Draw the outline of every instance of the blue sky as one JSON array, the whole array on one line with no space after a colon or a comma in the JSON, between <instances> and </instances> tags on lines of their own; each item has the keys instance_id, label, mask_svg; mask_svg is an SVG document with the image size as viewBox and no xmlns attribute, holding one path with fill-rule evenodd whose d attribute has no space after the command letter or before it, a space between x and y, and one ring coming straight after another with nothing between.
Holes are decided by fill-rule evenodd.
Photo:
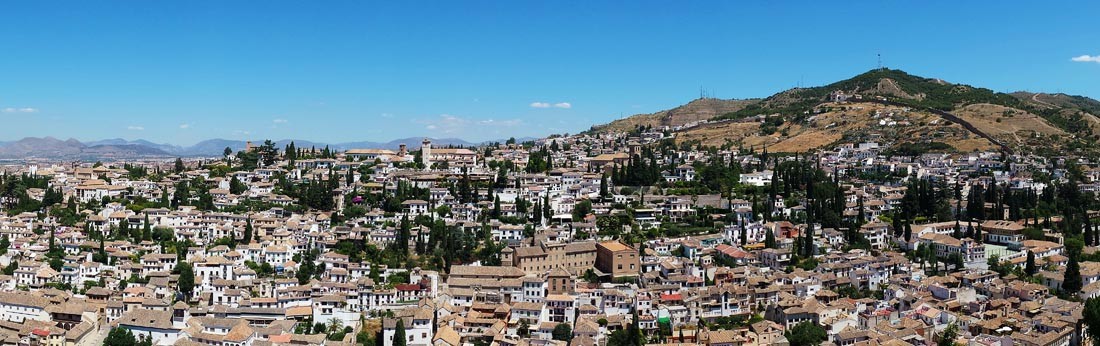
<instances>
[{"instance_id":1,"label":"blue sky","mask_svg":"<svg viewBox=\"0 0 1100 346\"><path fill-rule=\"evenodd\" d=\"M40 135L85 140L119 137L187 145L208 138L261 139L297 138L326 142L391 139L414 136L451 137L480 140L580 131L622 116L671 108L697 97L702 86L721 98L763 97L797 85L820 85L873 69L879 52L886 66L925 76L988 87L999 91L1032 90L1100 96L1100 28L1095 25L1100 2L1050 4L1030 2L744 2L446 1L375 3L356 1L26 1L5 3L0 22L0 120L0 141Z\"/></svg>"}]
</instances>

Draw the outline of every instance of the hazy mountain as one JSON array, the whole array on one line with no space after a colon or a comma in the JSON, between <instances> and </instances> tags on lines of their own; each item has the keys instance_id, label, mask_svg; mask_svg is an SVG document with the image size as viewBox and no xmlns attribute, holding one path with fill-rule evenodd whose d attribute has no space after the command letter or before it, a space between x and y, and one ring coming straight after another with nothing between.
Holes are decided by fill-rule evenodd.
<instances>
[{"instance_id":1,"label":"hazy mountain","mask_svg":"<svg viewBox=\"0 0 1100 346\"><path fill-rule=\"evenodd\" d=\"M85 146L95 146L104 145L119 146L134 145L157 149L166 153L179 153L184 149L179 146L168 144L155 143L144 139L130 140L119 138L115 138L113 139L108 139L85 142Z\"/></svg>"},{"instance_id":2,"label":"hazy mountain","mask_svg":"<svg viewBox=\"0 0 1100 346\"><path fill-rule=\"evenodd\" d=\"M41 158L64 159L101 158L169 157L170 154L158 148L144 145L109 141L92 145L87 145L75 139L62 140L51 137L38 138L34 137L29 137L0 145L0 158Z\"/></svg>"},{"instance_id":3,"label":"hazy mountain","mask_svg":"<svg viewBox=\"0 0 1100 346\"><path fill-rule=\"evenodd\" d=\"M247 141L220 139L208 139L189 146L182 146L155 143L144 139L130 140L118 138L90 141L83 143L75 139L61 140L51 137L40 138L28 137L14 142L0 142L0 158L94 159L115 159L149 157L210 156L221 156L227 146L235 152L246 148ZM299 148L308 148L313 147L320 149L326 146L333 150L345 150L359 148L371 148L398 149L401 144L406 144L412 151L420 147L423 137L411 137L387 142L377 142L365 141L328 144L306 140L286 139L275 141L276 148L282 149L292 142ZM476 146L483 143L475 143L455 138L432 139L433 146ZM260 145L263 141L256 141L252 145ZM518 140L529 140L530 137Z\"/></svg>"}]
</instances>

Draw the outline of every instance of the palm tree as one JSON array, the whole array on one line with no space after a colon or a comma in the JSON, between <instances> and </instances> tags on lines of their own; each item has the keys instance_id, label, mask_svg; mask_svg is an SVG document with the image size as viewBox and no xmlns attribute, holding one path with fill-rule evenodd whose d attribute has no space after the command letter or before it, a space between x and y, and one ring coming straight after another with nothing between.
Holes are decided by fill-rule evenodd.
<instances>
[{"instance_id":1,"label":"palm tree","mask_svg":"<svg viewBox=\"0 0 1100 346\"><path fill-rule=\"evenodd\" d=\"M343 324L341 320L335 317L331 319L330 320L328 324L328 329L331 333L341 331L343 328Z\"/></svg>"}]
</instances>

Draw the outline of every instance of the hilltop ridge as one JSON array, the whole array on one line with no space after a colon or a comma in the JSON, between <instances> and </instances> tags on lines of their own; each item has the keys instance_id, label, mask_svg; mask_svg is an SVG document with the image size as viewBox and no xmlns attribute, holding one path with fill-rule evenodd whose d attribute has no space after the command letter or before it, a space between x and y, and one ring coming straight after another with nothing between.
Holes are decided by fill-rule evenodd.
<instances>
[{"instance_id":1,"label":"hilltop ridge","mask_svg":"<svg viewBox=\"0 0 1100 346\"><path fill-rule=\"evenodd\" d=\"M675 130L676 141L719 146L769 146L778 150L805 151L849 142L876 141L901 145L939 142L951 150L1035 150L1039 152L1096 153L1100 130L1100 101L1081 96L1027 92L1001 93L990 89L913 75L901 70L889 69L874 69L849 78L821 86L788 89L762 99L744 100L714 100L709 103L725 105L727 111L700 122L701 110L691 113L700 124ZM661 112L640 115L593 127L593 131L630 131L638 126L673 127L690 122L661 122L664 116L677 110L702 108L697 99L682 106ZM711 105L708 110L719 109Z\"/></svg>"}]
</instances>

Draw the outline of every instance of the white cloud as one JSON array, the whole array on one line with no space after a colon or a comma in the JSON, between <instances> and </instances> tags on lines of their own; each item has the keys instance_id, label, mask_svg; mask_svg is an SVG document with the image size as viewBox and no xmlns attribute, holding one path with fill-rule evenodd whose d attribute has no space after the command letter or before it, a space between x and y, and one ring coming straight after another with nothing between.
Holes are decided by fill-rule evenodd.
<instances>
[{"instance_id":1,"label":"white cloud","mask_svg":"<svg viewBox=\"0 0 1100 346\"><path fill-rule=\"evenodd\" d=\"M34 108L27 107L21 108L8 107L1 110L4 113L34 113L38 112L38 109Z\"/></svg>"},{"instance_id":2,"label":"white cloud","mask_svg":"<svg viewBox=\"0 0 1100 346\"><path fill-rule=\"evenodd\" d=\"M1091 62L1100 63L1100 55L1095 56L1085 55L1075 57L1071 58L1072 61L1077 62Z\"/></svg>"},{"instance_id":3,"label":"white cloud","mask_svg":"<svg viewBox=\"0 0 1100 346\"><path fill-rule=\"evenodd\" d=\"M548 102L534 102L530 104L530 107L535 108L552 108L550 107L557 108L568 109L572 107L571 103L565 102L560 102L552 104Z\"/></svg>"},{"instance_id":4,"label":"white cloud","mask_svg":"<svg viewBox=\"0 0 1100 346\"><path fill-rule=\"evenodd\" d=\"M273 123L278 124L284 124L288 122L288 120L284 119L275 119L274 118Z\"/></svg>"},{"instance_id":5,"label":"white cloud","mask_svg":"<svg viewBox=\"0 0 1100 346\"><path fill-rule=\"evenodd\" d=\"M522 124L522 120L518 119L502 120L486 119L488 120L482 120L478 122L480 125L510 127L517 126Z\"/></svg>"},{"instance_id":6,"label":"white cloud","mask_svg":"<svg viewBox=\"0 0 1100 346\"><path fill-rule=\"evenodd\" d=\"M381 113L380 116L384 118L392 118L395 116L391 113Z\"/></svg>"},{"instance_id":7,"label":"white cloud","mask_svg":"<svg viewBox=\"0 0 1100 346\"><path fill-rule=\"evenodd\" d=\"M136 131L143 131L145 128L142 126L130 125L132 126L127 126L127 130Z\"/></svg>"},{"instance_id":8,"label":"white cloud","mask_svg":"<svg viewBox=\"0 0 1100 346\"><path fill-rule=\"evenodd\" d=\"M179 127L181 129L189 129L191 126L191 124L187 123L183 123L185 124L180 124Z\"/></svg>"},{"instance_id":9,"label":"white cloud","mask_svg":"<svg viewBox=\"0 0 1100 346\"><path fill-rule=\"evenodd\" d=\"M488 119L478 120L450 114L442 114L435 118L412 120L416 123L425 125L425 129L445 134L454 135L467 135L487 131L491 128L511 128L523 125L522 119L507 119L503 120L493 119Z\"/></svg>"}]
</instances>

